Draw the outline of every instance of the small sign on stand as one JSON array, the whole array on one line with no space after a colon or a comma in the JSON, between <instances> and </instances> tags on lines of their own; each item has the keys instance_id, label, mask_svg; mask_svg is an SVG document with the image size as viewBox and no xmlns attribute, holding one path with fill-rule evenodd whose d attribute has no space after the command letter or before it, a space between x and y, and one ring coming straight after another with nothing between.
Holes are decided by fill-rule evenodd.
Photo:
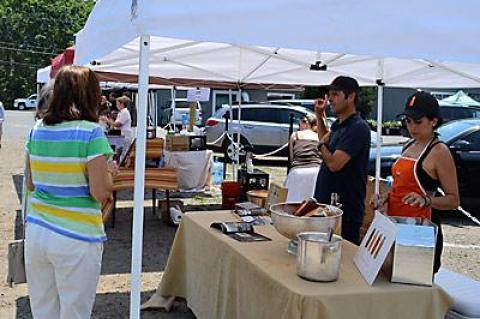
<instances>
[{"instance_id":1,"label":"small sign on stand","mask_svg":"<svg viewBox=\"0 0 480 319\"><path fill-rule=\"evenodd\" d=\"M201 102L205 102L209 101L210 95L210 88L199 88L195 89L188 89L187 92L187 101L190 102L197 102L195 101Z\"/></svg>"},{"instance_id":2,"label":"small sign on stand","mask_svg":"<svg viewBox=\"0 0 480 319\"><path fill-rule=\"evenodd\" d=\"M376 278L395 240L397 230L393 222L386 216L378 212L375 212L375 216L372 223L363 239L359 248L353 260L355 264L368 284L372 285Z\"/></svg>"}]
</instances>

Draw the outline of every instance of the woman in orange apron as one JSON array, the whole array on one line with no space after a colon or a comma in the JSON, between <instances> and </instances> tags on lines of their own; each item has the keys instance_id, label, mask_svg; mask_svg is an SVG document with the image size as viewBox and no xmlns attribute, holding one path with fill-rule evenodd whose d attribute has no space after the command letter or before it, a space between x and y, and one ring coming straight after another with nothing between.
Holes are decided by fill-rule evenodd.
<instances>
[{"instance_id":1,"label":"woman in orange apron","mask_svg":"<svg viewBox=\"0 0 480 319\"><path fill-rule=\"evenodd\" d=\"M392 166L393 183L392 188L383 204L383 209L389 216L414 217L421 217L430 219L438 225L438 230L434 269L436 273L440 267L440 260L443 247L443 236L441 226L440 211L456 209L459 205L459 197L456 170L453 158L447 146L438 139L435 129L441 124L441 119L438 102L434 97L427 93L420 91L410 97L407 101L406 108L402 114L407 122L407 127L412 139L404 146L401 157ZM442 190L445 195L439 196L438 189Z\"/></svg>"}]
</instances>

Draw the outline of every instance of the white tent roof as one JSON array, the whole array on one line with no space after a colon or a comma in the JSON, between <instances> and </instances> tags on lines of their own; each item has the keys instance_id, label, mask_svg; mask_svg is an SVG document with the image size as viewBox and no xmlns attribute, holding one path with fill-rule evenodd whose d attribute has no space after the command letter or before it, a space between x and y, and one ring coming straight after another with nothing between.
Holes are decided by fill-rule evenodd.
<instances>
[{"instance_id":1,"label":"white tent roof","mask_svg":"<svg viewBox=\"0 0 480 319\"><path fill-rule=\"evenodd\" d=\"M36 82L39 83L47 83L50 79L50 74L51 66L47 66L43 68L37 70L37 78Z\"/></svg>"},{"instance_id":2,"label":"white tent roof","mask_svg":"<svg viewBox=\"0 0 480 319\"><path fill-rule=\"evenodd\" d=\"M464 92L461 90L459 91L453 95L443 99L438 102L442 106L473 106L480 107L480 102L477 101L470 97Z\"/></svg>"},{"instance_id":3,"label":"white tent roof","mask_svg":"<svg viewBox=\"0 0 480 319\"><path fill-rule=\"evenodd\" d=\"M99 59L143 34L145 35L253 46L261 45L279 48L291 48L387 57L418 58L441 61L452 61L472 63L480 62L480 44L475 39L480 39L480 22L478 15L480 4L477 0L447 1L426 0L418 1L413 0L395 1L373 0L366 1L348 0L339 1L321 0L304 0L300 2L288 0L267 0L263 1L249 0L227 0L219 2L215 0L132 0L99 0L96 4L84 28L77 36L76 63L84 65L95 59ZM87 44L79 47L78 43Z\"/></svg>"},{"instance_id":4,"label":"white tent roof","mask_svg":"<svg viewBox=\"0 0 480 319\"><path fill-rule=\"evenodd\" d=\"M357 79L361 85L376 85L376 81L380 78L379 65L383 67L383 82L389 87L435 87L439 88L462 87L480 87L480 64L452 63L439 63L419 59L377 58L370 56L361 56L331 53L322 53L306 50L263 47L247 47L231 44L191 41L152 36L150 43L150 76L172 79L171 83L176 84L175 79L205 80L245 84L252 83L302 85L310 85L329 84L334 77L342 74L351 76ZM103 57L95 60L91 68L97 71L131 74L138 74L139 51L138 40L135 39ZM311 71L309 67L319 61L326 67L326 71ZM82 49L82 42L77 42L77 48ZM194 81L190 84L195 85Z\"/></svg>"}]
</instances>

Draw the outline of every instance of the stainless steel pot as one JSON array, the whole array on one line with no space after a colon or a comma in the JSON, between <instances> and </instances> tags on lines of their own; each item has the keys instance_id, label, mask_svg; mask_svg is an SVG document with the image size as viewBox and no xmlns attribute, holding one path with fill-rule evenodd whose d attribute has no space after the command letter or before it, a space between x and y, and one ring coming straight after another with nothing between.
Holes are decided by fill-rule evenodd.
<instances>
[{"instance_id":1,"label":"stainless steel pot","mask_svg":"<svg viewBox=\"0 0 480 319\"><path fill-rule=\"evenodd\" d=\"M328 233L312 232L302 232L297 235L298 241L297 262L296 266L297 274L302 278L313 281L335 281L338 277L340 268L341 254L342 238L334 234L330 242Z\"/></svg>"},{"instance_id":2,"label":"stainless steel pot","mask_svg":"<svg viewBox=\"0 0 480 319\"><path fill-rule=\"evenodd\" d=\"M289 239L296 240L298 234L302 232L321 232L328 233L331 229L335 230L341 226L341 218L343 211L337 207L323 204L322 206L327 207L331 214L327 217L314 217L294 216L293 213L302 203L279 203L270 206L271 217L274 226L278 232Z\"/></svg>"}]
</instances>

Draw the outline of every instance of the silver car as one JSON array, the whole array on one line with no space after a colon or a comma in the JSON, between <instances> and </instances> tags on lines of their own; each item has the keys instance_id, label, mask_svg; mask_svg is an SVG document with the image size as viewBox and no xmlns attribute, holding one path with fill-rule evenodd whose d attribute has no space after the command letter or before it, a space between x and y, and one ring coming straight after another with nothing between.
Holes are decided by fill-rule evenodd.
<instances>
[{"instance_id":1,"label":"silver car","mask_svg":"<svg viewBox=\"0 0 480 319\"><path fill-rule=\"evenodd\" d=\"M288 142L289 124L290 113L294 116L293 130L297 132L299 120L308 114L314 114L310 110L300 106L277 104L269 104L262 103L258 104L249 104L241 106L241 127L239 127L238 120L238 105L231 108L234 117L230 116L229 125L229 132L237 141L237 134L240 133L241 145L247 145L249 144L254 146L254 153L259 154L276 150L284 145ZM218 110L206 121L205 130L207 138L207 142L213 149L225 152L231 157L232 153L231 141L226 138L220 138L225 131L225 114L230 111L230 106L225 106ZM371 130L371 138L372 148L377 144L377 133ZM281 152L275 153L275 156L286 156L288 152L288 148L284 148ZM335 117L327 117L327 122L330 127L335 120Z\"/></svg>"},{"instance_id":2,"label":"silver car","mask_svg":"<svg viewBox=\"0 0 480 319\"><path fill-rule=\"evenodd\" d=\"M298 123L301 118L308 114L314 113L304 107L285 105L261 104L248 104L241 106L241 125L238 124L238 105L231 107L229 126L229 132L235 136L240 133L241 145L247 145L249 144L254 146L254 153L258 154L275 150L286 144L288 140L290 118L290 114L293 114L294 131L298 130ZM205 130L207 138L207 143L214 143L212 148L216 149L227 150L231 144L230 140L225 138L219 139L225 131L225 114L230 111L230 107L226 106L218 110L206 121ZM288 149L284 148L284 151L275 155L286 155Z\"/></svg>"}]
</instances>

